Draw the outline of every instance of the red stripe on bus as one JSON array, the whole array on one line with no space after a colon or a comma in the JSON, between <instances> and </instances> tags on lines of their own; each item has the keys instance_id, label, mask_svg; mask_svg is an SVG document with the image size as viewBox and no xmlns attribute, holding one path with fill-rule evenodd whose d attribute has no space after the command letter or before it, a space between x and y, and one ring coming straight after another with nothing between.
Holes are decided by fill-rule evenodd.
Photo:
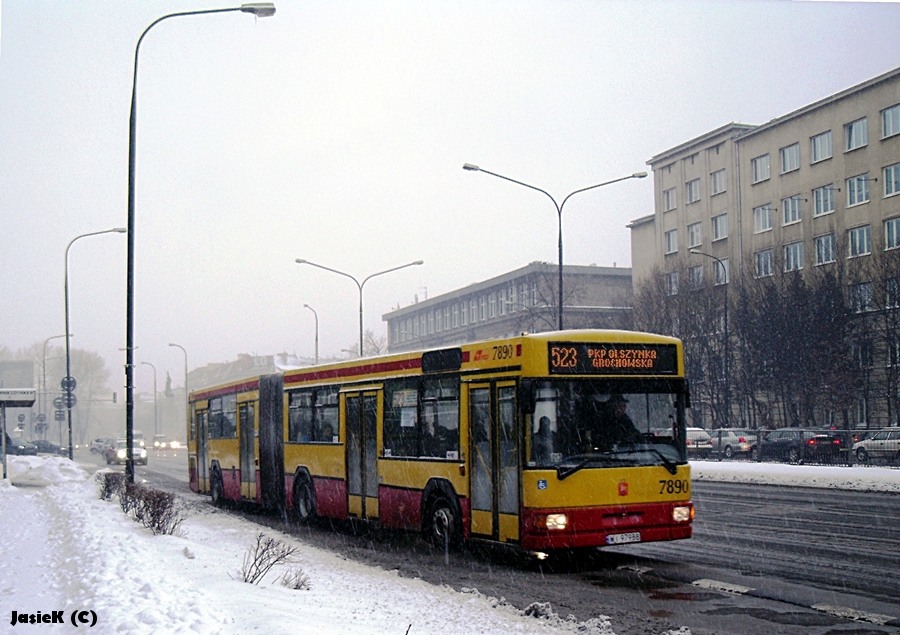
<instances>
[{"instance_id":1,"label":"red stripe on bus","mask_svg":"<svg viewBox=\"0 0 900 635\"><path fill-rule=\"evenodd\" d=\"M350 377L358 375L364 375L391 372L421 368L421 357L410 359L388 362L364 364L357 366L338 368L329 370L302 372L295 372L285 376L285 383L293 383L307 381L327 380Z\"/></svg>"},{"instance_id":2,"label":"red stripe on bus","mask_svg":"<svg viewBox=\"0 0 900 635\"><path fill-rule=\"evenodd\" d=\"M207 399L222 395L235 393L249 390L258 389L259 385L259 379L253 379L239 384L198 393L194 393L192 401Z\"/></svg>"}]
</instances>

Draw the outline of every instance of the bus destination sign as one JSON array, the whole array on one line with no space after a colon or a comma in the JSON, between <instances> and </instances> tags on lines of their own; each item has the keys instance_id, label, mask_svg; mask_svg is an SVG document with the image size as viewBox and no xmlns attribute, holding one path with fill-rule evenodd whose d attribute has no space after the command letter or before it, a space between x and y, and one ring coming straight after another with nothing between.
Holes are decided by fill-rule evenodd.
<instances>
[{"instance_id":1,"label":"bus destination sign","mask_svg":"<svg viewBox=\"0 0 900 635\"><path fill-rule=\"evenodd\" d=\"M678 371L677 348L674 344L550 342L549 347L549 374L620 375L676 375Z\"/></svg>"}]
</instances>

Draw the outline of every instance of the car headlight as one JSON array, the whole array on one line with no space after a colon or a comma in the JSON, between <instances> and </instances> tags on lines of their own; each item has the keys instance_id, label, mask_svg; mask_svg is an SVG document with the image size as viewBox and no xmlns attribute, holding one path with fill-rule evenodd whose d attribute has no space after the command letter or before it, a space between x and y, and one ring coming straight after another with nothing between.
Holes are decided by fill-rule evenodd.
<instances>
[{"instance_id":1,"label":"car headlight","mask_svg":"<svg viewBox=\"0 0 900 635\"><path fill-rule=\"evenodd\" d=\"M127 455L127 450L123 449L121 449L117 451L117 457L121 459L125 459Z\"/></svg>"},{"instance_id":2,"label":"car headlight","mask_svg":"<svg viewBox=\"0 0 900 635\"><path fill-rule=\"evenodd\" d=\"M147 455L146 450L142 449L141 448L139 456L142 459L146 458Z\"/></svg>"},{"instance_id":3,"label":"car headlight","mask_svg":"<svg viewBox=\"0 0 900 635\"><path fill-rule=\"evenodd\" d=\"M673 522L687 522L693 519L694 513L694 508L691 506L677 506L673 508Z\"/></svg>"},{"instance_id":4,"label":"car headlight","mask_svg":"<svg viewBox=\"0 0 900 635\"><path fill-rule=\"evenodd\" d=\"M540 527L549 530L565 530L568 521L567 514L557 513L555 514L549 514L538 523Z\"/></svg>"}]
</instances>

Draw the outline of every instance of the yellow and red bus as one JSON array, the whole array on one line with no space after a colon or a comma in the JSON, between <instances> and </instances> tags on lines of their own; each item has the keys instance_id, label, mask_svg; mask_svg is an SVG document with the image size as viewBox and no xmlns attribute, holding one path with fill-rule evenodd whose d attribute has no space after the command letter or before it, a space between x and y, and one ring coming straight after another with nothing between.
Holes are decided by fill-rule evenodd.
<instances>
[{"instance_id":1,"label":"yellow and red bus","mask_svg":"<svg viewBox=\"0 0 900 635\"><path fill-rule=\"evenodd\" d=\"M191 394L188 442L191 489L219 499L248 500L307 521L317 516L339 519L357 518L389 527L421 531L434 542L475 540L516 545L532 552L690 538L694 513L686 449L685 410L690 406L681 342L674 338L628 331L583 330L533 334L442 349L367 358L287 371L195 391Z\"/></svg>"}]
</instances>

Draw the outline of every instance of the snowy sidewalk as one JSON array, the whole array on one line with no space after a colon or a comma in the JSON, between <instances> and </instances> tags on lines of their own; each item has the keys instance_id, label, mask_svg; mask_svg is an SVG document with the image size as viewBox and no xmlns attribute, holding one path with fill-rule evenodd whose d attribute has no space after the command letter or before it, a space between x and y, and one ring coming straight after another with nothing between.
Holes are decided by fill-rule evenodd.
<instances>
[{"instance_id":1,"label":"snowy sidewalk","mask_svg":"<svg viewBox=\"0 0 900 635\"><path fill-rule=\"evenodd\" d=\"M351 633L379 635L466 634L559 634L615 635L605 618L580 623L555 617L532 617L501 601L474 592L462 593L343 559L270 530L265 533L299 546L296 563L310 579L310 590L293 590L278 584L285 567L277 567L257 586L236 580L245 553L254 542L259 526L213 509L189 516L182 526L182 536L155 536L124 515L117 504L99 500L93 479L65 458L42 457L10 457L10 481L0 483L0 531L5 538L0 544L0 631L8 632L12 611L29 614L62 611L68 625L74 611L94 611L98 621L91 633L144 634L156 633L325 635Z\"/></svg>"}]
</instances>

